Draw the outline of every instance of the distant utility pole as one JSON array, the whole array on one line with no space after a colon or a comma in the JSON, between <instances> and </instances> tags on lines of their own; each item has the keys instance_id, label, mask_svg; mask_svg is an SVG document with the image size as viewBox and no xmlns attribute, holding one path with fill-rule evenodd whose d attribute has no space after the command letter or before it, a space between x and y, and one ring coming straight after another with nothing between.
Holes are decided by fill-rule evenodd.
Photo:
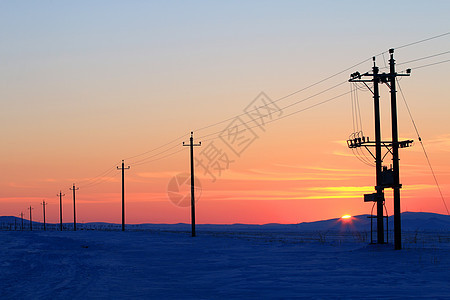
<instances>
[{"instance_id":1,"label":"distant utility pole","mask_svg":"<svg viewBox=\"0 0 450 300\"><path fill-rule=\"evenodd\" d=\"M75 194L76 190L79 190L79 188L77 188L76 189L75 184L73 184L73 188L68 188L73 191L73 205L74 221L74 231L76 231L76 209L75 198Z\"/></svg>"},{"instance_id":2,"label":"distant utility pole","mask_svg":"<svg viewBox=\"0 0 450 300\"><path fill-rule=\"evenodd\" d=\"M193 139L193 132L191 132L190 140L190 144L185 144L183 141L183 146L189 146L190 148L190 158L191 178L191 221L192 233L192 237L196 237L195 228L195 200L194 189L195 191L194 182L194 152L193 147L196 146L201 146L201 142L197 143L199 144L194 144Z\"/></svg>"},{"instance_id":3,"label":"distant utility pole","mask_svg":"<svg viewBox=\"0 0 450 300\"><path fill-rule=\"evenodd\" d=\"M121 167L117 167L117 170L122 170L122 231L125 231L125 193L124 176L125 172L123 171L130 169L130 166L129 166L125 168L124 165L124 160L122 160L122 162Z\"/></svg>"},{"instance_id":4,"label":"distant utility pole","mask_svg":"<svg viewBox=\"0 0 450 300\"><path fill-rule=\"evenodd\" d=\"M23 232L24 227L23 214L23 212L21 212L20 216L21 214L21 229Z\"/></svg>"},{"instance_id":5,"label":"distant utility pole","mask_svg":"<svg viewBox=\"0 0 450 300\"><path fill-rule=\"evenodd\" d=\"M33 209L31 206L28 208L30 212L30 231L32 231L32 209Z\"/></svg>"},{"instance_id":6,"label":"distant utility pole","mask_svg":"<svg viewBox=\"0 0 450 300\"><path fill-rule=\"evenodd\" d=\"M46 201L44 199L42 203L43 209L43 215L44 227L44 231L46 231L46 221L45 206L48 204L44 202Z\"/></svg>"},{"instance_id":7,"label":"distant utility pole","mask_svg":"<svg viewBox=\"0 0 450 300\"><path fill-rule=\"evenodd\" d=\"M62 197L66 195L61 193L63 192L61 190L60 193L56 195L59 196L60 202L60 231L64 230L63 229L63 224L62 209Z\"/></svg>"}]
</instances>

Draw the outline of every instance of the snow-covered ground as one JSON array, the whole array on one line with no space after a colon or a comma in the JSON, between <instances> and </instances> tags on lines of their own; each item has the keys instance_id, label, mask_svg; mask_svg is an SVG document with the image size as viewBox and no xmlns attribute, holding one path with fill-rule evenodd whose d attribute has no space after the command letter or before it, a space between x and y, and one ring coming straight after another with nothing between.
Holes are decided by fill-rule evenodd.
<instances>
[{"instance_id":1,"label":"snow-covered ground","mask_svg":"<svg viewBox=\"0 0 450 300\"><path fill-rule=\"evenodd\" d=\"M91 230L75 231L0 231L0 299L99 299L104 298L200 299L323 298L450 298L450 231L428 232L404 232L404 250L394 251L392 245L368 245L366 233L330 231L326 232L287 230L283 225L243 227L234 231L232 226L216 227L198 226L198 237L192 238L182 225L160 225L150 229L135 231L97 231Z\"/></svg>"}]
</instances>

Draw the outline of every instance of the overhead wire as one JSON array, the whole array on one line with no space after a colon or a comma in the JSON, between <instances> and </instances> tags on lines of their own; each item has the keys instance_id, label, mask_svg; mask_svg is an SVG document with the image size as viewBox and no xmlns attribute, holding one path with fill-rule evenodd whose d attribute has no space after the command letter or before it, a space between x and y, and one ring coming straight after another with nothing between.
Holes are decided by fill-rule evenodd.
<instances>
[{"instance_id":1,"label":"overhead wire","mask_svg":"<svg viewBox=\"0 0 450 300\"><path fill-rule=\"evenodd\" d=\"M81 180L78 181L78 184L82 186L85 184L87 185L88 184L93 181L99 180L101 178L111 173L111 171L116 169L116 164L111 167L107 169L103 172L96 176L89 178Z\"/></svg>"},{"instance_id":2,"label":"overhead wire","mask_svg":"<svg viewBox=\"0 0 450 300\"><path fill-rule=\"evenodd\" d=\"M350 92L348 91L327 99L304 108L295 111L280 117L279 118L266 121L266 125L283 119L291 116L311 109L324 104L332 101L349 94ZM217 136L212 138L206 139L202 139L202 142L207 141L214 140L220 137L221 136ZM250 123L255 123L253 122L255 121L251 120L246 122L242 122L242 124L237 126L246 125ZM261 126L259 125L255 125L253 126L246 126L247 129L251 129L256 128ZM223 129L222 131L216 132L212 134L203 137L208 137L216 135L223 132ZM201 136L200 139L202 138Z\"/></svg>"},{"instance_id":3,"label":"overhead wire","mask_svg":"<svg viewBox=\"0 0 450 300\"><path fill-rule=\"evenodd\" d=\"M112 179L110 178L116 177L119 173L120 172L115 173L117 174L112 176L107 176L109 175L115 171L117 171L117 169L116 165L115 168L110 170L109 172L105 174L101 177L97 178L97 179L90 182L86 184L78 186L81 188L89 188L96 185L101 184L110 180Z\"/></svg>"},{"instance_id":4,"label":"overhead wire","mask_svg":"<svg viewBox=\"0 0 450 300\"><path fill-rule=\"evenodd\" d=\"M146 161L157 156L164 154L169 151L180 145L177 144L167 149L150 156L136 161L130 164L134 165L137 165Z\"/></svg>"},{"instance_id":5,"label":"overhead wire","mask_svg":"<svg viewBox=\"0 0 450 300\"><path fill-rule=\"evenodd\" d=\"M276 103L280 101L288 98L294 95L309 89L320 84L333 78L358 66L372 59L370 58L371 59L366 59L354 65L327 77L307 86L301 89L295 91L289 94L275 100L272 102ZM200 131L206 129L231 121L238 117L240 117L246 115L246 113L240 113L242 114L235 115L235 116L209 125L196 129L196 131ZM251 112L256 111L256 109L255 109L248 111Z\"/></svg>"},{"instance_id":6,"label":"overhead wire","mask_svg":"<svg viewBox=\"0 0 450 300\"><path fill-rule=\"evenodd\" d=\"M441 34L427 38L414 42L400 46L399 46L394 49L400 49L404 48L421 43L435 39L442 37L443 37L450 34L450 32L446 32L446 33Z\"/></svg>"},{"instance_id":7,"label":"overhead wire","mask_svg":"<svg viewBox=\"0 0 450 300\"><path fill-rule=\"evenodd\" d=\"M183 139L184 135L182 135L178 137L177 138L170 141L162 145L151 149L142 153L132 156L125 158L125 160L133 159L150 153L165 147L175 142L178 142L182 137Z\"/></svg>"},{"instance_id":8,"label":"overhead wire","mask_svg":"<svg viewBox=\"0 0 450 300\"><path fill-rule=\"evenodd\" d=\"M173 152L167 155L156 158L152 160L149 160L138 163L135 163L134 166L144 165L145 164L161 160L172 156L178 153L179 153L185 149L180 149L178 150Z\"/></svg>"},{"instance_id":9,"label":"overhead wire","mask_svg":"<svg viewBox=\"0 0 450 300\"><path fill-rule=\"evenodd\" d=\"M335 77L356 67L366 62L371 60L373 58L368 58L343 70L333 74L318 81L284 96L273 101L275 103L288 98L294 95L318 85ZM139 157L153 152L171 144L176 142L184 136L183 135L160 146L136 155L126 158L127 160ZM238 117L246 115L246 113L242 113L223 120L206 126L195 129L196 132L204 130L233 120ZM396 49L404 48L413 45L420 43L438 38L450 34L450 32L438 35L428 38L411 43L403 45L396 47ZM376 55L377 56L383 55L388 52L386 51ZM258 109L256 108L247 112L249 113L254 111ZM165 153L164 150L161 154Z\"/></svg>"},{"instance_id":10,"label":"overhead wire","mask_svg":"<svg viewBox=\"0 0 450 300\"><path fill-rule=\"evenodd\" d=\"M290 104L280 108L280 110L284 110L287 109L311 99L331 90L336 88L346 83L347 83L347 81L343 81L329 88L323 90L319 92L302 99L296 101ZM223 132L223 128L222 130L201 136L198 138L203 138L203 139ZM242 122L241 126L254 122L254 120L249 120L251 121ZM275 119L277 120L282 119L286 117L286 115ZM270 121L265 121L265 123L272 123L273 120L268 120ZM239 115L230 120L234 120L242 115ZM261 125L257 125L253 127L258 127ZM350 92L348 92L344 94L348 94ZM290 116L291 114L287 115Z\"/></svg>"},{"instance_id":11,"label":"overhead wire","mask_svg":"<svg viewBox=\"0 0 450 300\"><path fill-rule=\"evenodd\" d=\"M406 107L417 136L423 151L430 170L434 179L436 186L438 190L443 203L448 215L450 215L446 202L441 189L435 173L430 160L419 132L413 117L410 109L400 85L397 79L397 85L398 87L404 103Z\"/></svg>"},{"instance_id":12,"label":"overhead wire","mask_svg":"<svg viewBox=\"0 0 450 300\"><path fill-rule=\"evenodd\" d=\"M373 58L368 58L343 70L329 76L305 87L273 101L275 103L288 98L294 95L318 85L354 68L372 59ZM154 155L144 158L133 163L135 165L139 165L159 160L173 155L179 151L164 156L150 160L147 160L163 154L176 147L174 146ZM160 146L136 155L132 156L126 158L127 160L137 158L161 149L174 143L181 139L185 135L183 135ZM395 49L400 49L435 39L445 36L450 34L450 32L442 34L407 44L396 47ZM246 113L242 113L230 118L196 129L196 131L201 131L224 123L235 119L236 118L248 114ZM276 120L279 120L325 103L336 98L332 98L327 100L283 116L274 120L267 121L266 123L271 123ZM319 93L302 100L293 103L284 107L283 109L291 107L343 84L343 82ZM421 68L450 61L450 60L443 61L414 68L416 69ZM208 137L219 133L223 131L223 130L203 136L204 137ZM379 54L375 55L376 56L384 55L388 51L384 51ZM350 92L348 92L335 97L340 97ZM95 181L96 176L93 179L87 180L89 182L90 180ZM249 111L250 112L257 110L257 108ZM436 56L445 54L436 54ZM355 89L358 89L357 84ZM253 127L258 127L258 125Z\"/></svg>"},{"instance_id":13,"label":"overhead wire","mask_svg":"<svg viewBox=\"0 0 450 300\"><path fill-rule=\"evenodd\" d=\"M418 66L419 67L414 67L414 70L427 67L436 65L445 63L450 62L450 59L446 60L445 60L437 62L424 65Z\"/></svg>"},{"instance_id":14,"label":"overhead wire","mask_svg":"<svg viewBox=\"0 0 450 300\"><path fill-rule=\"evenodd\" d=\"M418 61L432 58L447 54L449 54L450 52L450 51L447 51L443 52L427 56L411 60L399 63L397 63L397 66L407 64Z\"/></svg>"}]
</instances>

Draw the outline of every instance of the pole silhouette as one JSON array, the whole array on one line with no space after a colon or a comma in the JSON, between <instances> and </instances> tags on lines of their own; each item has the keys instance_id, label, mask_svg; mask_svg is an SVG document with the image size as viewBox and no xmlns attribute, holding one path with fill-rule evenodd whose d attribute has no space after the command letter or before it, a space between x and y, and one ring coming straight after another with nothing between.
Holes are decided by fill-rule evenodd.
<instances>
[{"instance_id":1,"label":"pole silhouette","mask_svg":"<svg viewBox=\"0 0 450 300\"><path fill-rule=\"evenodd\" d=\"M61 190L60 193L56 195L59 196L60 202L60 231L64 230L63 229L63 222L62 205L62 197L66 195L64 193L63 195Z\"/></svg>"},{"instance_id":2,"label":"pole silhouette","mask_svg":"<svg viewBox=\"0 0 450 300\"><path fill-rule=\"evenodd\" d=\"M33 209L31 206L28 208L30 212L30 231L32 231L32 209Z\"/></svg>"},{"instance_id":3,"label":"pole silhouette","mask_svg":"<svg viewBox=\"0 0 450 300\"><path fill-rule=\"evenodd\" d=\"M43 209L43 217L44 227L44 231L46 231L46 216L45 207L47 204L47 202L46 204L44 199L42 203Z\"/></svg>"},{"instance_id":4,"label":"pole silhouette","mask_svg":"<svg viewBox=\"0 0 450 300\"><path fill-rule=\"evenodd\" d=\"M80 189L78 188L77 187L76 189L75 184L73 184L73 188L68 188L73 191L73 205L74 221L74 231L76 231L76 213L75 194L76 191Z\"/></svg>"},{"instance_id":5,"label":"pole silhouette","mask_svg":"<svg viewBox=\"0 0 450 300\"><path fill-rule=\"evenodd\" d=\"M375 56L373 59L373 95L374 103L375 135L375 152L376 174L376 193L377 197L376 201L377 207L377 244L384 244L384 218L383 214L384 196L382 184L382 165L381 142L380 105L379 87L380 79L378 75L379 69L375 64Z\"/></svg>"},{"instance_id":6,"label":"pole silhouette","mask_svg":"<svg viewBox=\"0 0 450 300\"><path fill-rule=\"evenodd\" d=\"M124 160L122 160L122 162L121 167L117 167L117 170L122 170L122 231L125 231L125 183L124 185L125 180L124 178L125 170L131 169L130 168L130 166L124 167Z\"/></svg>"},{"instance_id":7,"label":"pole silhouette","mask_svg":"<svg viewBox=\"0 0 450 300\"><path fill-rule=\"evenodd\" d=\"M396 92L396 82L395 61L393 57L394 49L389 49L390 57L389 63L390 67L389 79L390 83L391 107L392 135L392 143L393 179L393 191L394 213L394 246L396 250L400 250L402 248L401 241L401 219L400 196L400 192L401 186L399 178L399 149L398 132L397 115Z\"/></svg>"},{"instance_id":8,"label":"pole silhouette","mask_svg":"<svg viewBox=\"0 0 450 300\"><path fill-rule=\"evenodd\" d=\"M376 139L375 144L363 136L348 140L347 143L349 148L365 147L376 160L376 194L364 194L364 202L377 202L377 229L378 243L384 243L384 227L383 222L384 188L393 188L394 216L394 246L396 250L401 250L401 220L400 197L400 192L401 186L399 176L399 148L405 148L410 146L414 142L411 140L398 141L397 107L396 98L396 76L410 76L411 70L407 69L405 74L398 74L395 70L395 61L393 57L394 49L389 49L390 57L390 72L379 74L378 69L375 65L375 57L374 59L373 74L366 73L362 74L358 72L351 74L350 82L362 82L374 94L375 112L375 131ZM379 83L386 84L390 90L391 100L392 141L382 141L380 132L379 99L379 94L378 87ZM381 155L381 150L382 146L386 148L388 152L392 154L392 168L388 169L386 166L382 166L383 158ZM376 155L372 154L368 147L375 147ZM365 82L373 82L373 91ZM368 76L373 78L370 80L366 80L361 78Z\"/></svg>"},{"instance_id":9,"label":"pole silhouette","mask_svg":"<svg viewBox=\"0 0 450 300\"><path fill-rule=\"evenodd\" d=\"M194 193L195 189L194 182L194 152L193 147L196 146L201 146L201 142L197 143L199 144L194 144L193 139L193 132L191 132L190 141L188 145L186 145L183 141L183 146L189 146L190 148L190 159L191 179L191 225L192 237L196 237L195 226L195 197Z\"/></svg>"},{"instance_id":10,"label":"pole silhouette","mask_svg":"<svg viewBox=\"0 0 450 300\"><path fill-rule=\"evenodd\" d=\"M24 227L23 212L21 212L20 216L21 214L21 229L23 232Z\"/></svg>"}]
</instances>

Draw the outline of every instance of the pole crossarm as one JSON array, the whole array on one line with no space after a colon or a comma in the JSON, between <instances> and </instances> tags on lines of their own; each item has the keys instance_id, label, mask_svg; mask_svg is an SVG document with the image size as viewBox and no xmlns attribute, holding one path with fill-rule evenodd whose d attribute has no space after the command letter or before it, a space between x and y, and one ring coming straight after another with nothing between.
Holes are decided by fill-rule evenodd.
<instances>
[{"instance_id":1,"label":"pole crossarm","mask_svg":"<svg viewBox=\"0 0 450 300\"><path fill-rule=\"evenodd\" d=\"M364 140L360 138L356 138L354 139L347 140L347 142L348 148L369 147L373 147L377 146L375 141L370 141L367 139ZM405 148L409 147L413 144L413 140L404 140L398 142L398 147L401 148ZM390 148L394 145L392 141L381 141L382 146L387 147L385 148Z\"/></svg>"}]
</instances>

